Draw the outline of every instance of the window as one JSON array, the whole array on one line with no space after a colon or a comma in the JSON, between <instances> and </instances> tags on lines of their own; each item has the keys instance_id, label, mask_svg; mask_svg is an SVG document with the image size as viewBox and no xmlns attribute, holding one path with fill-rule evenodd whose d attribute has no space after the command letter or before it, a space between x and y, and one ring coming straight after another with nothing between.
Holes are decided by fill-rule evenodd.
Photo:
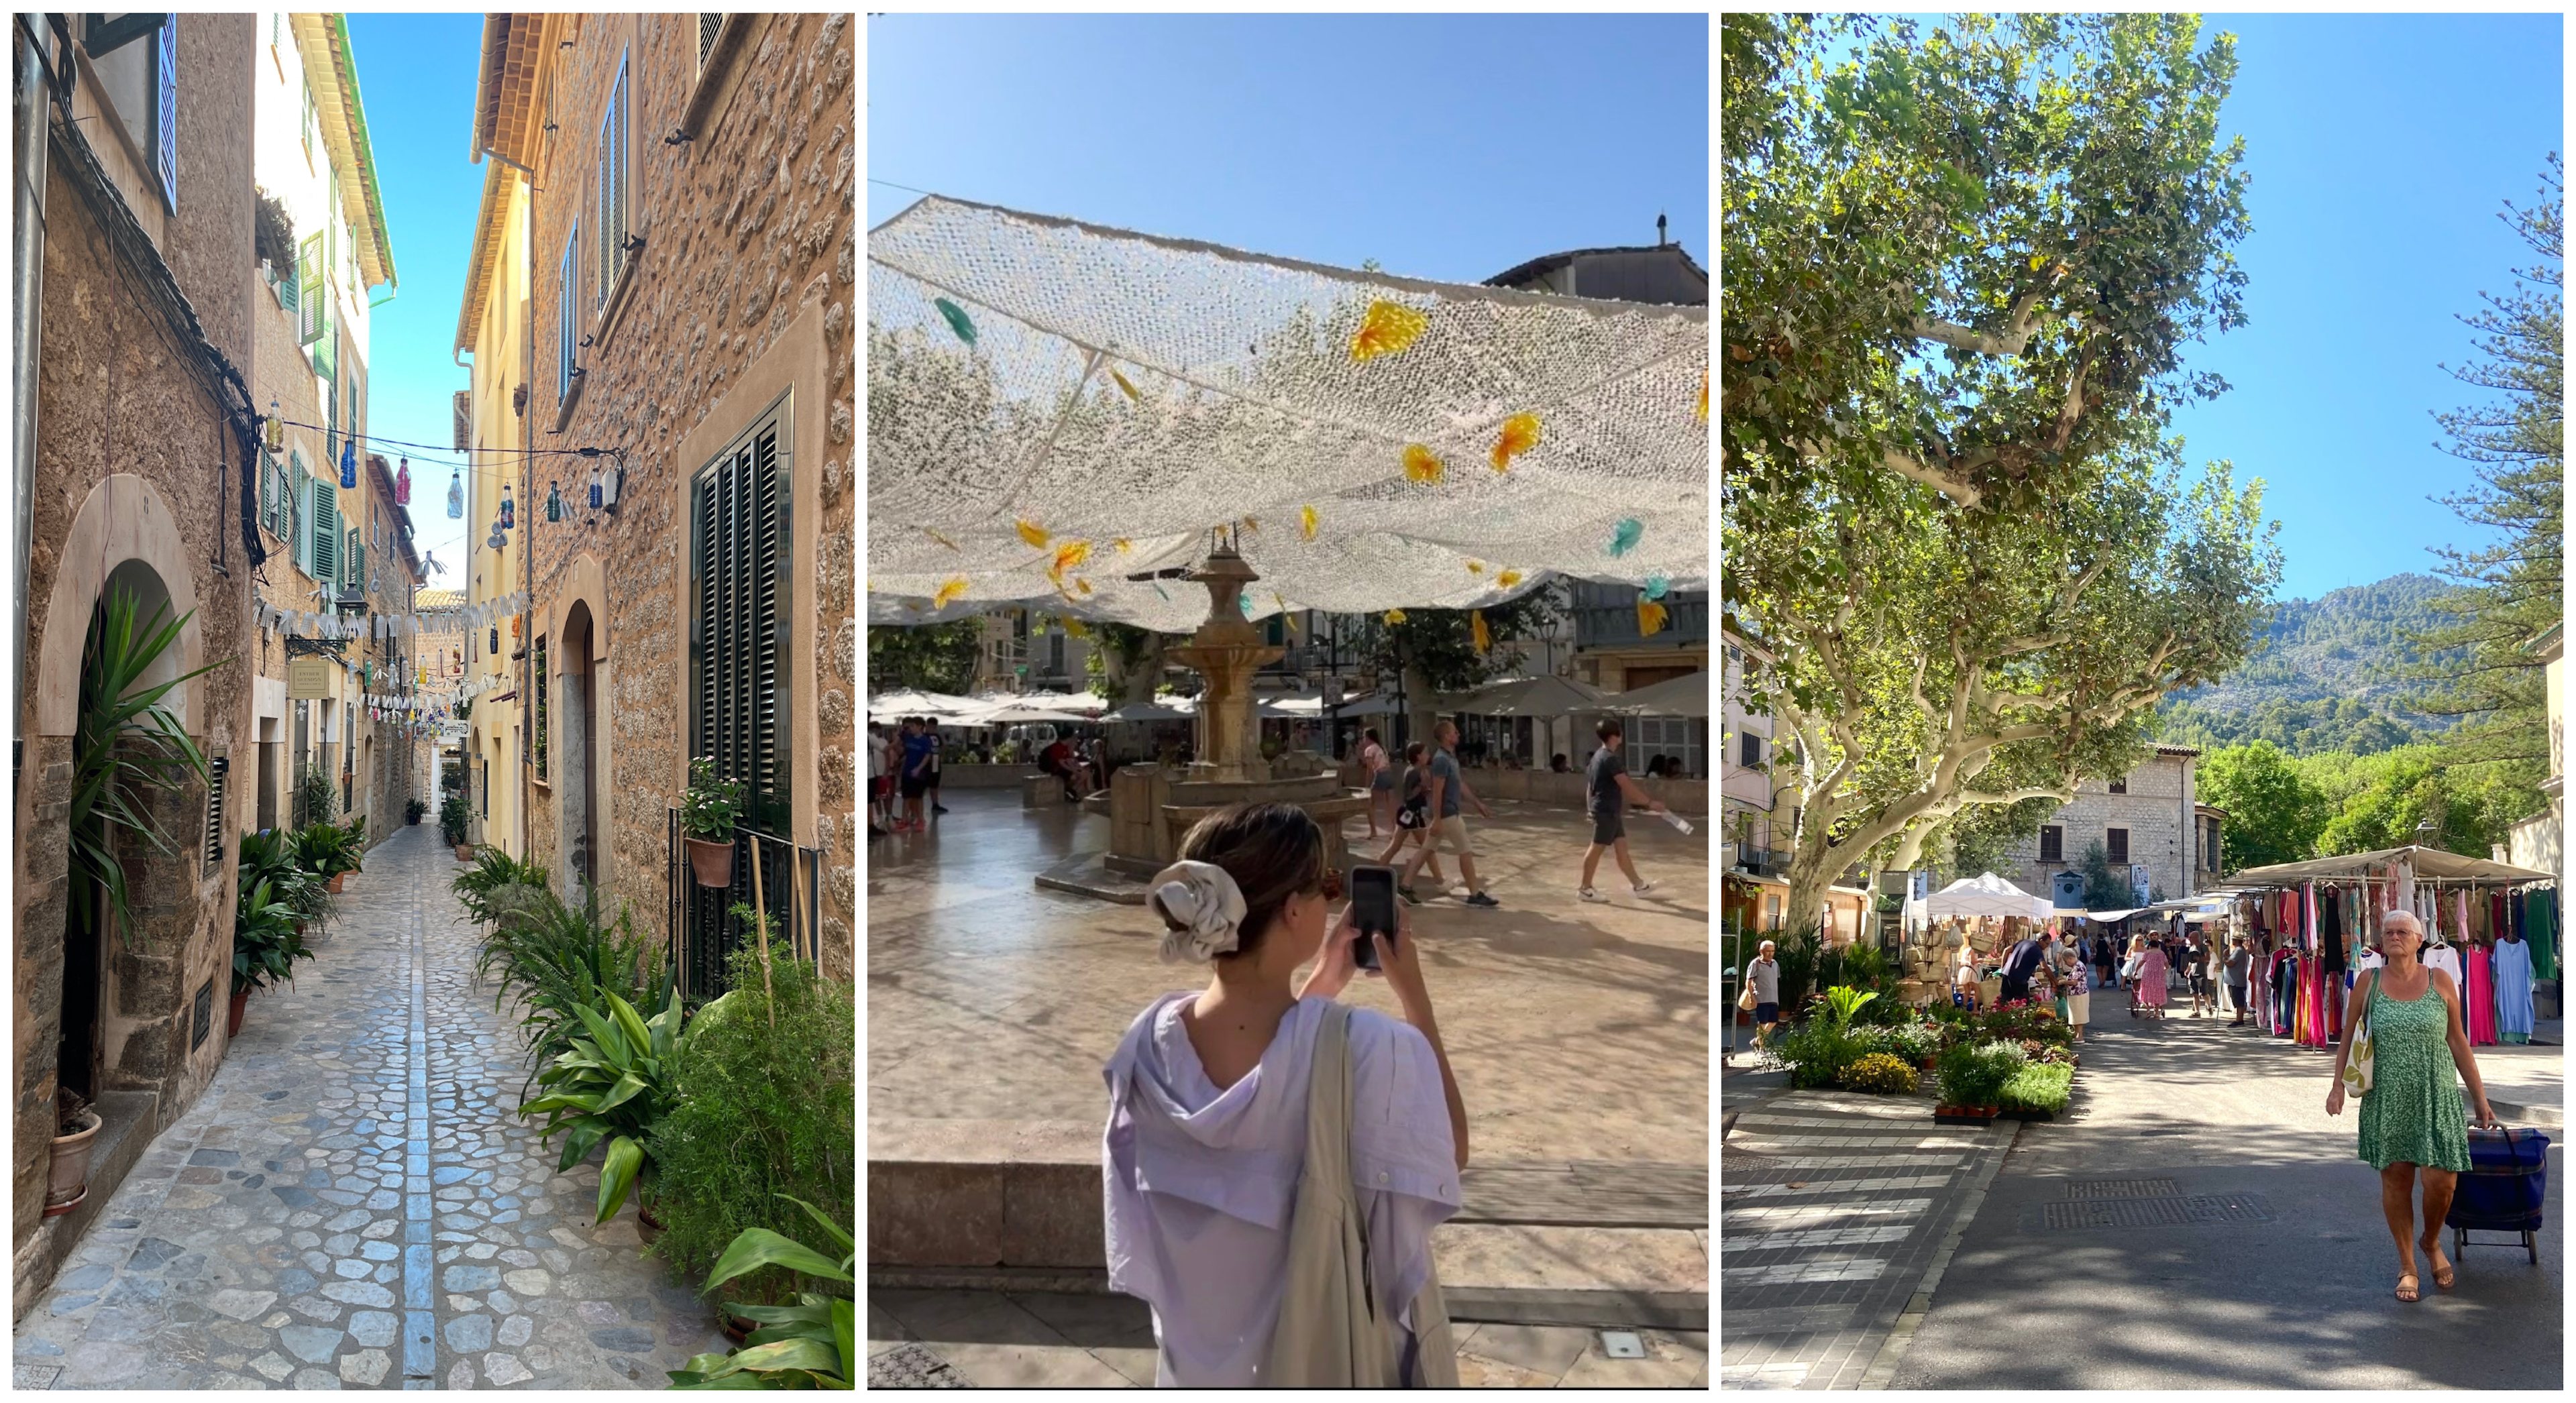
<instances>
[{"instance_id":1,"label":"window","mask_svg":"<svg viewBox=\"0 0 2576 1403\"><path fill-rule=\"evenodd\" d=\"M532 674L534 682L533 723L530 747L536 778L547 779L549 677L547 669L547 640L543 635L534 640L531 652Z\"/></svg>"},{"instance_id":2,"label":"window","mask_svg":"<svg viewBox=\"0 0 2576 1403\"><path fill-rule=\"evenodd\" d=\"M302 89L301 129L304 153L310 169L314 161L317 129L317 111L310 83L305 83Z\"/></svg>"},{"instance_id":3,"label":"window","mask_svg":"<svg viewBox=\"0 0 2576 1403\"><path fill-rule=\"evenodd\" d=\"M2128 794L2128 779L2124 776L2108 782L2108 792L2114 794Z\"/></svg>"},{"instance_id":4,"label":"window","mask_svg":"<svg viewBox=\"0 0 2576 1403\"><path fill-rule=\"evenodd\" d=\"M2109 861L2116 865L2126 865L2129 861L2129 831L2122 828L2106 829L2106 843Z\"/></svg>"},{"instance_id":5,"label":"window","mask_svg":"<svg viewBox=\"0 0 2576 1403\"><path fill-rule=\"evenodd\" d=\"M698 59L699 67L703 69L721 31L725 14L699 14Z\"/></svg>"},{"instance_id":6,"label":"window","mask_svg":"<svg viewBox=\"0 0 2576 1403\"><path fill-rule=\"evenodd\" d=\"M2063 849L2064 828L2058 825L2046 825L2040 831L2040 847L2039 860L2045 863L2064 862Z\"/></svg>"},{"instance_id":7,"label":"window","mask_svg":"<svg viewBox=\"0 0 2576 1403\"><path fill-rule=\"evenodd\" d=\"M1740 738L1740 765L1748 767L1758 765L1761 760L1761 737L1750 733L1743 733Z\"/></svg>"},{"instance_id":8,"label":"window","mask_svg":"<svg viewBox=\"0 0 2576 1403\"><path fill-rule=\"evenodd\" d=\"M558 398L569 399L573 386L577 345L577 253L579 242L579 223L576 218L573 231L567 240L559 271Z\"/></svg>"},{"instance_id":9,"label":"window","mask_svg":"<svg viewBox=\"0 0 2576 1403\"><path fill-rule=\"evenodd\" d=\"M177 140L175 42L177 14L166 15L164 25L153 37L157 67L155 134L156 162L165 200L174 212L176 204L176 144Z\"/></svg>"},{"instance_id":10,"label":"window","mask_svg":"<svg viewBox=\"0 0 2576 1403\"><path fill-rule=\"evenodd\" d=\"M360 532L352 526L345 531L342 542L340 583L343 591L363 588L364 574L364 550Z\"/></svg>"},{"instance_id":11,"label":"window","mask_svg":"<svg viewBox=\"0 0 2576 1403\"><path fill-rule=\"evenodd\" d=\"M604 309L627 260L627 140L627 62L622 58L599 133L596 181L597 238L595 303Z\"/></svg>"},{"instance_id":12,"label":"window","mask_svg":"<svg viewBox=\"0 0 2576 1403\"><path fill-rule=\"evenodd\" d=\"M295 301L298 312L298 346L312 346L322 339L329 326L329 307L324 286L325 262L323 255L323 235L317 232L304 238L299 245L295 280L298 285Z\"/></svg>"},{"instance_id":13,"label":"window","mask_svg":"<svg viewBox=\"0 0 2576 1403\"><path fill-rule=\"evenodd\" d=\"M336 499L337 490L327 477L307 479L311 493L310 532L304 560L308 574L318 582L334 580L338 577L338 559L340 551L340 523Z\"/></svg>"},{"instance_id":14,"label":"window","mask_svg":"<svg viewBox=\"0 0 2576 1403\"><path fill-rule=\"evenodd\" d=\"M783 711L779 694L786 680L780 657L789 611L784 584L788 577L787 465L781 452L788 443L788 403L784 400L702 470L692 483L692 709L689 756L712 759L719 776L747 784L745 821L755 829L783 832L790 816L787 777L778 742Z\"/></svg>"}]
</instances>

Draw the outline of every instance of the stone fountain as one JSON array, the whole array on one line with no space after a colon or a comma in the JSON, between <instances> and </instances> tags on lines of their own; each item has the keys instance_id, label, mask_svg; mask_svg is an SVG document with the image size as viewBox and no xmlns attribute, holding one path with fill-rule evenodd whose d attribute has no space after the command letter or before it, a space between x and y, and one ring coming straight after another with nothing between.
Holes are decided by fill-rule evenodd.
<instances>
[{"instance_id":1,"label":"stone fountain","mask_svg":"<svg viewBox=\"0 0 2576 1403\"><path fill-rule=\"evenodd\" d=\"M1282 656L1242 614L1242 591L1259 577L1241 557L1231 536L1220 531L1205 563L1187 577L1210 590L1211 612L1185 645L1166 654L1199 673L1204 684L1195 725L1195 760L1187 766L1137 763L1116 770L1106 799L1113 837L1108 854L1074 861L1039 877L1040 885L1141 903L1144 882L1172 862L1189 828L1210 813L1238 803L1293 802L1314 817L1324 831L1330 865L1346 869L1350 861L1340 822L1367 812L1368 792L1343 787L1332 773L1278 776L1261 753L1252 678L1259 667Z\"/></svg>"}]
</instances>

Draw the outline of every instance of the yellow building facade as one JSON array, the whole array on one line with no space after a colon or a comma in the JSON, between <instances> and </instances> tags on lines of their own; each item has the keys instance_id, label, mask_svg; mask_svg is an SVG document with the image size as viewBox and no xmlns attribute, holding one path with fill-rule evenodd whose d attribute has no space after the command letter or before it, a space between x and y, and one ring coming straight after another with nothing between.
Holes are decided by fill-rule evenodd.
<instances>
[{"instance_id":1,"label":"yellow building facade","mask_svg":"<svg viewBox=\"0 0 2576 1403\"><path fill-rule=\"evenodd\" d=\"M488 162L456 337L456 357L471 364L470 387L456 399L457 446L469 462L463 491L467 522L466 602L488 608L524 589L523 540L536 505L529 500L522 465L531 440L526 408L531 344L528 319L528 187L524 174L498 161ZM464 744L467 791L474 818L469 837L523 859L527 854L524 713L518 695L527 644L522 616L513 613L464 637L464 689L472 694ZM503 502L511 505L511 525L503 528Z\"/></svg>"}]
</instances>

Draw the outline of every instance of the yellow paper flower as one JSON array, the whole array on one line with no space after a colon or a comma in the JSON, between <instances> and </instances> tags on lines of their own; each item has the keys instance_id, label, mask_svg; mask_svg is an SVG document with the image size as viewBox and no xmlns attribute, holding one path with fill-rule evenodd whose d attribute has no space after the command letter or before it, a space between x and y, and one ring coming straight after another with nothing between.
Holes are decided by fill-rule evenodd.
<instances>
[{"instance_id":1,"label":"yellow paper flower","mask_svg":"<svg viewBox=\"0 0 2576 1403\"><path fill-rule=\"evenodd\" d=\"M1093 593L1093 585L1086 579L1077 579L1075 583L1080 594L1087 596Z\"/></svg>"},{"instance_id":2,"label":"yellow paper flower","mask_svg":"<svg viewBox=\"0 0 2576 1403\"><path fill-rule=\"evenodd\" d=\"M1491 467L1498 472L1507 472L1511 460L1527 452L1541 440L1540 418L1535 414L1524 412L1510 416L1503 423L1497 440L1490 454Z\"/></svg>"},{"instance_id":3,"label":"yellow paper flower","mask_svg":"<svg viewBox=\"0 0 2576 1403\"><path fill-rule=\"evenodd\" d=\"M1070 636L1077 638L1087 638L1090 630L1077 618L1067 616L1062 621L1066 633Z\"/></svg>"},{"instance_id":4,"label":"yellow paper flower","mask_svg":"<svg viewBox=\"0 0 2576 1403\"><path fill-rule=\"evenodd\" d=\"M1113 543L1113 547L1116 552L1123 554L1128 553L1131 549L1132 542L1126 538L1118 538Z\"/></svg>"},{"instance_id":5,"label":"yellow paper flower","mask_svg":"<svg viewBox=\"0 0 2576 1403\"><path fill-rule=\"evenodd\" d=\"M1141 396L1136 387L1113 366L1109 372L1112 379L1119 389L1133 402L1140 402Z\"/></svg>"},{"instance_id":6,"label":"yellow paper flower","mask_svg":"<svg viewBox=\"0 0 2576 1403\"><path fill-rule=\"evenodd\" d=\"M1709 420L1709 373L1704 371L1702 385L1697 398L1696 415L1698 421L1704 424Z\"/></svg>"},{"instance_id":7,"label":"yellow paper flower","mask_svg":"<svg viewBox=\"0 0 2576 1403\"><path fill-rule=\"evenodd\" d=\"M1285 629L1290 632L1296 632L1298 626L1287 602L1281 594L1274 592L1274 603L1278 609Z\"/></svg>"},{"instance_id":8,"label":"yellow paper flower","mask_svg":"<svg viewBox=\"0 0 2576 1403\"><path fill-rule=\"evenodd\" d=\"M1400 625L1406 622L1407 616L1402 609L1390 609L1383 614L1383 622L1390 626Z\"/></svg>"},{"instance_id":9,"label":"yellow paper flower","mask_svg":"<svg viewBox=\"0 0 2576 1403\"><path fill-rule=\"evenodd\" d=\"M954 577L939 585L933 597L932 606L935 609L943 608L966 591L969 582L963 577Z\"/></svg>"},{"instance_id":10,"label":"yellow paper flower","mask_svg":"<svg viewBox=\"0 0 2576 1403\"><path fill-rule=\"evenodd\" d=\"M1470 574L1481 575L1486 567L1480 562L1472 559L1466 562L1466 567Z\"/></svg>"},{"instance_id":11,"label":"yellow paper flower","mask_svg":"<svg viewBox=\"0 0 2576 1403\"><path fill-rule=\"evenodd\" d=\"M1049 532L1024 519L1016 521L1017 533L1024 542L1034 549L1046 549L1051 539Z\"/></svg>"},{"instance_id":12,"label":"yellow paper flower","mask_svg":"<svg viewBox=\"0 0 2576 1403\"><path fill-rule=\"evenodd\" d=\"M1491 647L1491 636L1485 619L1481 610L1471 611L1471 629L1474 645L1479 653L1489 652Z\"/></svg>"},{"instance_id":13,"label":"yellow paper flower","mask_svg":"<svg viewBox=\"0 0 2576 1403\"><path fill-rule=\"evenodd\" d=\"M1497 584L1506 589L1514 587L1524 578L1521 571L1515 570L1506 570L1497 575Z\"/></svg>"},{"instance_id":14,"label":"yellow paper flower","mask_svg":"<svg viewBox=\"0 0 2576 1403\"><path fill-rule=\"evenodd\" d=\"M1406 447L1403 456L1403 468L1406 478L1414 483L1427 485L1439 483L1445 472L1445 465L1426 445L1412 444Z\"/></svg>"},{"instance_id":15,"label":"yellow paper flower","mask_svg":"<svg viewBox=\"0 0 2576 1403\"><path fill-rule=\"evenodd\" d=\"M1427 327L1427 317L1422 313L1390 301L1378 300L1370 305L1352 341L1350 351L1353 361L1363 363L1381 356L1399 353L1409 347Z\"/></svg>"},{"instance_id":16,"label":"yellow paper flower","mask_svg":"<svg viewBox=\"0 0 2576 1403\"><path fill-rule=\"evenodd\" d=\"M1247 516L1240 519L1241 528L1248 534L1257 534L1260 528L1256 517Z\"/></svg>"},{"instance_id":17,"label":"yellow paper flower","mask_svg":"<svg viewBox=\"0 0 2576 1403\"><path fill-rule=\"evenodd\" d=\"M1641 597L1636 603L1636 614L1640 636L1651 636L1661 631L1665 626L1667 618L1667 609L1660 603Z\"/></svg>"},{"instance_id":18,"label":"yellow paper flower","mask_svg":"<svg viewBox=\"0 0 2576 1403\"><path fill-rule=\"evenodd\" d=\"M1307 541L1313 541L1317 534L1319 519L1318 514L1312 505L1300 507L1300 515L1303 537Z\"/></svg>"},{"instance_id":19,"label":"yellow paper flower","mask_svg":"<svg viewBox=\"0 0 2576 1403\"><path fill-rule=\"evenodd\" d=\"M1060 575L1083 564L1090 554L1089 542L1076 540L1067 542L1058 548L1055 553L1051 572Z\"/></svg>"}]
</instances>

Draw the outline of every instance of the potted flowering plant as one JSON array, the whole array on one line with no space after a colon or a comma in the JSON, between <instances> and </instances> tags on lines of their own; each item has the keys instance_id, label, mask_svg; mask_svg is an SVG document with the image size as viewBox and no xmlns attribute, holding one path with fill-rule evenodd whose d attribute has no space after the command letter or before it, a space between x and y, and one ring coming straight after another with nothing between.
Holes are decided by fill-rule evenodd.
<instances>
[{"instance_id":1,"label":"potted flowering plant","mask_svg":"<svg viewBox=\"0 0 2576 1403\"><path fill-rule=\"evenodd\" d=\"M700 885L719 888L731 886L734 851L734 829L741 812L745 786L739 782L718 778L712 759L701 758L691 761L691 783L681 802L681 823L694 877Z\"/></svg>"}]
</instances>

